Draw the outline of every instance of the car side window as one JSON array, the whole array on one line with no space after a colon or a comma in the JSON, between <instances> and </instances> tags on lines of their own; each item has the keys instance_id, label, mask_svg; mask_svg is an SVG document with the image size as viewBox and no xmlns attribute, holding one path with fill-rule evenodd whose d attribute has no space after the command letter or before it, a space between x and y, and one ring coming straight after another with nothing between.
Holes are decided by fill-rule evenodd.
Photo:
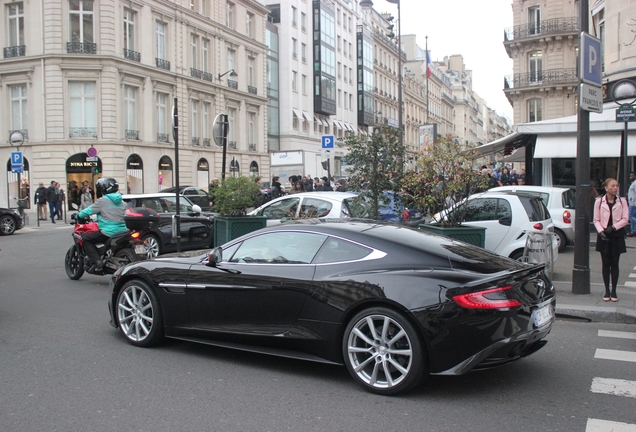
<instances>
[{"instance_id":1,"label":"car side window","mask_svg":"<svg viewBox=\"0 0 636 432\"><path fill-rule=\"evenodd\" d=\"M319 252L314 261L315 264L333 263L351 261L361 259L368 255L372 252L372 249L344 240L332 237L330 237Z\"/></svg>"},{"instance_id":2,"label":"car side window","mask_svg":"<svg viewBox=\"0 0 636 432\"><path fill-rule=\"evenodd\" d=\"M293 232L276 232L260 235L244 240L229 261L239 263L276 264L309 264L312 260L327 238L327 236L313 233Z\"/></svg>"},{"instance_id":3,"label":"car side window","mask_svg":"<svg viewBox=\"0 0 636 432\"><path fill-rule=\"evenodd\" d=\"M164 198L164 200L169 212L176 212L177 207L176 202L176 198L168 197L170 198ZM180 200L179 206L181 212L188 212L192 211L191 206L188 205L183 203L183 200Z\"/></svg>"},{"instance_id":4,"label":"car side window","mask_svg":"<svg viewBox=\"0 0 636 432\"><path fill-rule=\"evenodd\" d=\"M164 210L161 204L158 200L150 198L148 199L144 199L142 202L142 206L147 208L152 209L158 212L163 212Z\"/></svg>"},{"instance_id":5,"label":"car side window","mask_svg":"<svg viewBox=\"0 0 636 432\"><path fill-rule=\"evenodd\" d=\"M497 220L496 212L497 206L497 199L491 198L486 198L482 199L478 198L470 201L465 207L463 221L467 222Z\"/></svg>"},{"instance_id":6,"label":"car side window","mask_svg":"<svg viewBox=\"0 0 636 432\"><path fill-rule=\"evenodd\" d=\"M262 210L261 216L265 216L271 219L281 219L286 217L295 218L299 203L300 200L297 198L289 198L273 203Z\"/></svg>"},{"instance_id":7,"label":"car side window","mask_svg":"<svg viewBox=\"0 0 636 432\"><path fill-rule=\"evenodd\" d=\"M504 199L499 199L498 202L496 218L500 219L504 217L511 217L512 215L512 211L511 206L508 200Z\"/></svg>"},{"instance_id":8,"label":"car side window","mask_svg":"<svg viewBox=\"0 0 636 432\"><path fill-rule=\"evenodd\" d=\"M332 203L324 200L313 198L305 198L301 206L300 217L303 218L319 218L328 215L332 207Z\"/></svg>"}]
</instances>

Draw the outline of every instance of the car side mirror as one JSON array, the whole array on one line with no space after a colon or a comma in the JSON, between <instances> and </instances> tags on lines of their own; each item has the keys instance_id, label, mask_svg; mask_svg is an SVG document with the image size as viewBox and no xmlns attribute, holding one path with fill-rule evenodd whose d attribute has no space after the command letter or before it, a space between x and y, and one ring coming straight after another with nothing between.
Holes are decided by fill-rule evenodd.
<instances>
[{"instance_id":1,"label":"car side mirror","mask_svg":"<svg viewBox=\"0 0 636 432\"><path fill-rule=\"evenodd\" d=\"M201 207L199 205L195 204L192 207L192 211L195 213L200 214L202 211Z\"/></svg>"},{"instance_id":2,"label":"car side mirror","mask_svg":"<svg viewBox=\"0 0 636 432\"><path fill-rule=\"evenodd\" d=\"M207 260L206 266L212 267L216 267L218 263L222 261L222 250L220 247L216 247L210 251L208 255Z\"/></svg>"},{"instance_id":3,"label":"car side mirror","mask_svg":"<svg viewBox=\"0 0 636 432\"><path fill-rule=\"evenodd\" d=\"M512 216L505 216L507 217L502 217L502 218L498 220L499 224L506 226L511 226L512 224Z\"/></svg>"}]
</instances>

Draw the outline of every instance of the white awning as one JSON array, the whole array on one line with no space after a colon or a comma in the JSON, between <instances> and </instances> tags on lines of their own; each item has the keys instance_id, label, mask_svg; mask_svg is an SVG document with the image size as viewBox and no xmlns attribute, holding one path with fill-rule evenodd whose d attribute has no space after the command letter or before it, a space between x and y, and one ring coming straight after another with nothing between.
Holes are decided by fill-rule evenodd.
<instances>
[{"instance_id":1,"label":"white awning","mask_svg":"<svg viewBox=\"0 0 636 432\"><path fill-rule=\"evenodd\" d=\"M306 111L302 111L303 116L304 116L307 121L308 122L312 122L310 115Z\"/></svg>"},{"instance_id":2,"label":"white awning","mask_svg":"<svg viewBox=\"0 0 636 432\"><path fill-rule=\"evenodd\" d=\"M318 124L323 126L323 127L327 125L323 122L324 121L316 116L314 116L314 119Z\"/></svg>"},{"instance_id":3,"label":"white awning","mask_svg":"<svg viewBox=\"0 0 636 432\"><path fill-rule=\"evenodd\" d=\"M507 136L475 148L475 151L479 152L482 155L490 155L496 153L502 152L507 145L511 144L517 140L522 137L522 134L515 132Z\"/></svg>"},{"instance_id":4,"label":"white awning","mask_svg":"<svg viewBox=\"0 0 636 432\"><path fill-rule=\"evenodd\" d=\"M343 129L343 127L339 120L334 119L333 122L338 128Z\"/></svg>"},{"instance_id":5,"label":"white awning","mask_svg":"<svg viewBox=\"0 0 636 432\"><path fill-rule=\"evenodd\" d=\"M534 158L577 158L577 136L569 134L558 134L556 135L538 135L535 147ZM590 158L620 157L621 141L621 133L607 133L605 134L590 134ZM636 150L636 145L634 146L628 146L632 149ZM627 154L632 155L629 150Z\"/></svg>"},{"instance_id":6,"label":"white awning","mask_svg":"<svg viewBox=\"0 0 636 432\"><path fill-rule=\"evenodd\" d=\"M296 109L292 109L292 110L294 114L297 118L302 119L302 114L300 110Z\"/></svg>"},{"instance_id":7,"label":"white awning","mask_svg":"<svg viewBox=\"0 0 636 432\"><path fill-rule=\"evenodd\" d=\"M355 133L356 131L356 127L355 129L354 125L350 124L347 124L350 130L350 131Z\"/></svg>"}]
</instances>

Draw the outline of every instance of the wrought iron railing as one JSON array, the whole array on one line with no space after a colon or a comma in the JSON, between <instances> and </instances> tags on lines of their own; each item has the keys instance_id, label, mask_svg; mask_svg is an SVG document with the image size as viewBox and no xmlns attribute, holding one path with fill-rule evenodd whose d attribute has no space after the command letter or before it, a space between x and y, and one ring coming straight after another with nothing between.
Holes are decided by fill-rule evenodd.
<instances>
[{"instance_id":1,"label":"wrought iron railing","mask_svg":"<svg viewBox=\"0 0 636 432\"><path fill-rule=\"evenodd\" d=\"M200 144L199 137L192 137L191 140L191 145L194 146L199 146Z\"/></svg>"},{"instance_id":2,"label":"wrought iron railing","mask_svg":"<svg viewBox=\"0 0 636 432\"><path fill-rule=\"evenodd\" d=\"M543 20L538 23L529 23L516 26L505 29L504 34L504 40L505 42L533 37L541 35L545 35L567 33L577 33L579 30L579 21L578 17L567 17L563 18L559 18Z\"/></svg>"},{"instance_id":3,"label":"wrought iron railing","mask_svg":"<svg viewBox=\"0 0 636 432\"><path fill-rule=\"evenodd\" d=\"M157 142L160 143L168 143L169 141L169 134L165 133L157 133Z\"/></svg>"},{"instance_id":4,"label":"wrought iron railing","mask_svg":"<svg viewBox=\"0 0 636 432\"><path fill-rule=\"evenodd\" d=\"M139 140L139 131L137 130L132 130L126 129L125 132L125 139L134 140Z\"/></svg>"},{"instance_id":5,"label":"wrought iron railing","mask_svg":"<svg viewBox=\"0 0 636 432\"><path fill-rule=\"evenodd\" d=\"M206 147L210 147L211 145L210 138L203 138L202 143L203 141L203 146Z\"/></svg>"},{"instance_id":6,"label":"wrought iron railing","mask_svg":"<svg viewBox=\"0 0 636 432\"><path fill-rule=\"evenodd\" d=\"M228 79L227 81L228 87L235 89L238 89L238 82L233 80Z\"/></svg>"},{"instance_id":7,"label":"wrought iron railing","mask_svg":"<svg viewBox=\"0 0 636 432\"><path fill-rule=\"evenodd\" d=\"M126 49L123 50L124 56L125 58L133 61L140 62L140 53L132 50Z\"/></svg>"},{"instance_id":8,"label":"wrought iron railing","mask_svg":"<svg viewBox=\"0 0 636 432\"><path fill-rule=\"evenodd\" d=\"M166 60L158 58L156 58L156 66L163 69L168 70L170 70L170 62Z\"/></svg>"},{"instance_id":9,"label":"wrought iron railing","mask_svg":"<svg viewBox=\"0 0 636 432\"><path fill-rule=\"evenodd\" d=\"M92 137L97 138L97 128L77 127L70 127L69 130L69 136L70 138L77 137Z\"/></svg>"},{"instance_id":10,"label":"wrought iron railing","mask_svg":"<svg viewBox=\"0 0 636 432\"><path fill-rule=\"evenodd\" d=\"M19 46L5 47L3 48L3 52L4 58L8 58L15 57L25 56L26 47L25 45L21 45Z\"/></svg>"},{"instance_id":11,"label":"wrought iron railing","mask_svg":"<svg viewBox=\"0 0 636 432\"><path fill-rule=\"evenodd\" d=\"M257 88L253 86L249 86L248 84L248 92L252 94L257 94Z\"/></svg>"},{"instance_id":12,"label":"wrought iron railing","mask_svg":"<svg viewBox=\"0 0 636 432\"><path fill-rule=\"evenodd\" d=\"M256 146L256 144L249 144L249 151L255 152L257 151Z\"/></svg>"},{"instance_id":13,"label":"wrought iron railing","mask_svg":"<svg viewBox=\"0 0 636 432\"><path fill-rule=\"evenodd\" d=\"M235 150L237 149L237 142L235 141L229 141L229 148Z\"/></svg>"},{"instance_id":14,"label":"wrought iron railing","mask_svg":"<svg viewBox=\"0 0 636 432\"><path fill-rule=\"evenodd\" d=\"M191 68L191 76L194 77L201 79L202 79L203 71L197 69Z\"/></svg>"},{"instance_id":15,"label":"wrought iron railing","mask_svg":"<svg viewBox=\"0 0 636 432\"><path fill-rule=\"evenodd\" d=\"M67 42L67 53L78 54L96 54L96 43L89 43L71 42Z\"/></svg>"},{"instance_id":16,"label":"wrought iron railing","mask_svg":"<svg viewBox=\"0 0 636 432\"><path fill-rule=\"evenodd\" d=\"M504 88L505 89L550 85L570 83L574 83L578 81L577 72L577 68L570 68L566 69L553 69L534 72L516 74L505 77Z\"/></svg>"}]
</instances>

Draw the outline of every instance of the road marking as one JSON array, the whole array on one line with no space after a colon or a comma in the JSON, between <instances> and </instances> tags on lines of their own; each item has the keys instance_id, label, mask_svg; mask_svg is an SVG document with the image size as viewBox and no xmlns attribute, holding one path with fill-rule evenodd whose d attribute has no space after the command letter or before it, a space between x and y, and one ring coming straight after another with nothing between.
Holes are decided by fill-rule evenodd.
<instances>
[{"instance_id":1,"label":"road marking","mask_svg":"<svg viewBox=\"0 0 636 432\"><path fill-rule=\"evenodd\" d=\"M628 277L632 278L636 278L636 273L630 273Z\"/></svg>"},{"instance_id":2,"label":"road marking","mask_svg":"<svg viewBox=\"0 0 636 432\"><path fill-rule=\"evenodd\" d=\"M636 333L634 332L611 331L605 330L599 330L598 332L598 336L601 337L611 337L615 338L632 339L636 340Z\"/></svg>"},{"instance_id":3,"label":"road marking","mask_svg":"<svg viewBox=\"0 0 636 432\"><path fill-rule=\"evenodd\" d=\"M594 377L591 387L591 391L595 393L610 394L619 396L636 398L636 381L625 380Z\"/></svg>"},{"instance_id":4,"label":"road marking","mask_svg":"<svg viewBox=\"0 0 636 432\"><path fill-rule=\"evenodd\" d=\"M618 422L596 419L592 419L588 418L586 429L586 432L636 432L636 424L630 424Z\"/></svg>"},{"instance_id":5,"label":"road marking","mask_svg":"<svg viewBox=\"0 0 636 432\"><path fill-rule=\"evenodd\" d=\"M636 352L624 351L619 350L597 349L594 358L605 359L623 361L632 362L636 362Z\"/></svg>"},{"instance_id":6,"label":"road marking","mask_svg":"<svg viewBox=\"0 0 636 432\"><path fill-rule=\"evenodd\" d=\"M629 287L636 287L636 282L630 281L626 281L624 284L624 286Z\"/></svg>"}]
</instances>

